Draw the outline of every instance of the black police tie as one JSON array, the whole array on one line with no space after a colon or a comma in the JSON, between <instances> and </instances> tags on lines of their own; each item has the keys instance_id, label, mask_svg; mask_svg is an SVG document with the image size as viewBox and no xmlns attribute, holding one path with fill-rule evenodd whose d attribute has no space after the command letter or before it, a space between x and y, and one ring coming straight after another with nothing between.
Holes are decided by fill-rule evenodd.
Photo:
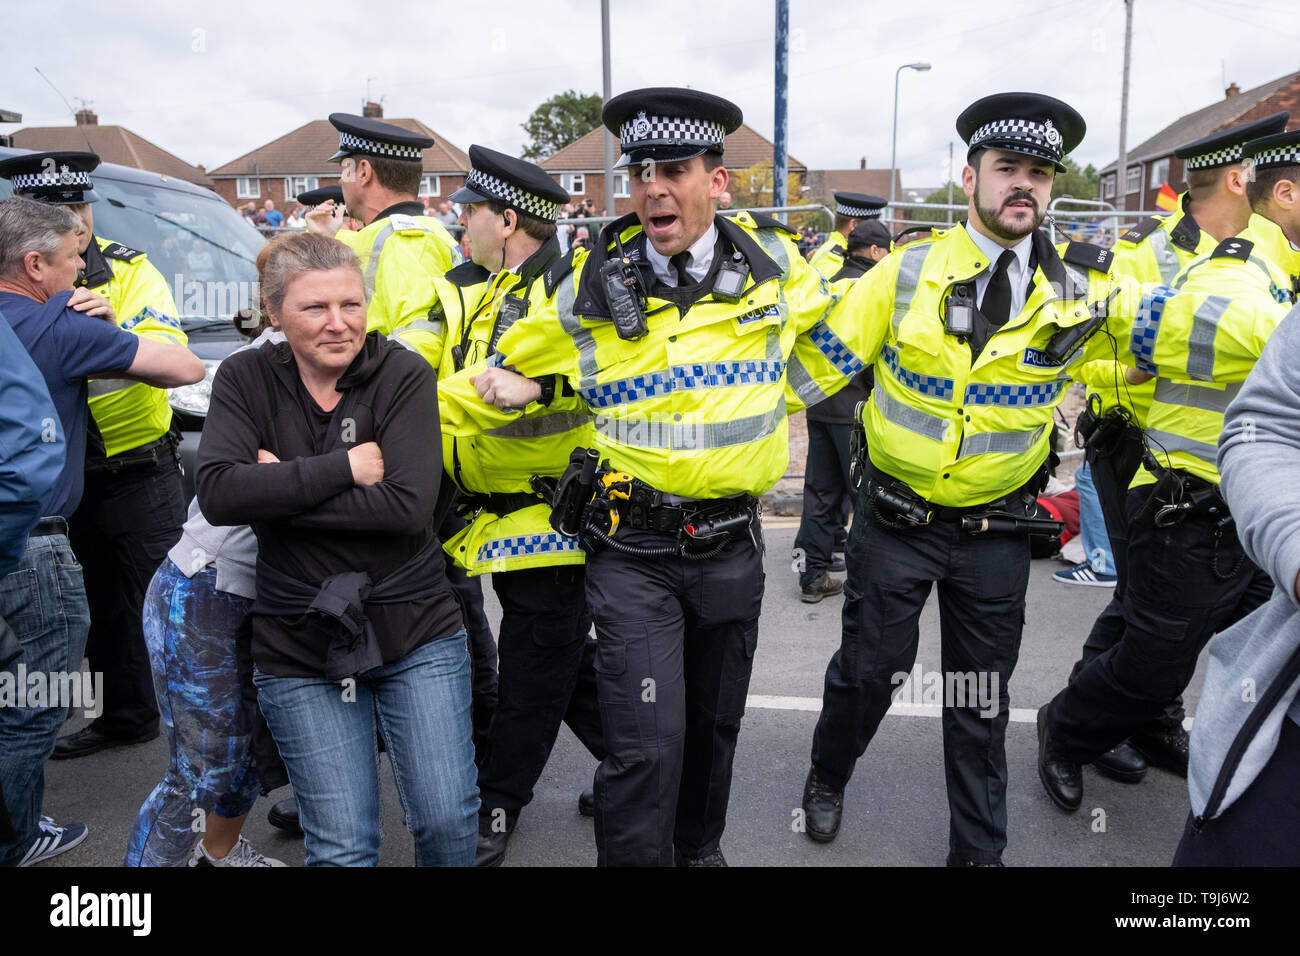
<instances>
[{"instance_id":1,"label":"black police tie","mask_svg":"<svg viewBox=\"0 0 1300 956\"><path fill-rule=\"evenodd\" d=\"M980 311L992 328L998 328L1005 324L1009 317L1011 305L1011 293L1009 268L1015 257L1015 253L1010 248L1001 254L985 292Z\"/></svg>"},{"instance_id":2,"label":"black police tie","mask_svg":"<svg viewBox=\"0 0 1300 956\"><path fill-rule=\"evenodd\" d=\"M669 261L675 272L677 280L677 287L682 287L691 285L694 281L689 274L687 270L687 265L690 259L690 254L689 250L684 250L672 256Z\"/></svg>"}]
</instances>

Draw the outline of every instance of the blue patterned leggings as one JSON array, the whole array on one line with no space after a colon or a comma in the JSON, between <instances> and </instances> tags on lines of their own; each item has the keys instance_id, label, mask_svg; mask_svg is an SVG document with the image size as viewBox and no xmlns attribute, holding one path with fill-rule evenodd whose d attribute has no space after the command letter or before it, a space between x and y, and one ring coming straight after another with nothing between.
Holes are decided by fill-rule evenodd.
<instances>
[{"instance_id":1,"label":"blue patterned leggings","mask_svg":"<svg viewBox=\"0 0 1300 956\"><path fill-rule=\"evenodd\" d=\"M151 581L143 606L143 624L162 719L172 751L167 773L142 805L131 833L125 861L126 866L176 866L185 864L209 812L228 819L249 813L260 789L250 747L249 729L243 715L235 652L235 634L252 601L217 589L215 568L208 567L188 579L171 560L165 560Z\"/></svg>"}]
</instances>

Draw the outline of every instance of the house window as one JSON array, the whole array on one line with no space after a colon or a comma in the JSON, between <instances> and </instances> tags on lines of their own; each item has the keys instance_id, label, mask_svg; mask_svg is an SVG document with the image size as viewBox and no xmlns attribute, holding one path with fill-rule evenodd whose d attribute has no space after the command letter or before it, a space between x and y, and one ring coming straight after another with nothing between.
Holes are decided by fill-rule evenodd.
<instances>
[{"instance_id":1,"label":"house window","mask_svg":"<svg viewBox=\"0 0 1300 956\"><path fill-rule=\"evenodd\" d=\"M1165 158L1156 161L1150 164L1149 188L1158 189L1167 181L1169 172L1169 159Z\"/></svg>"},{"instance_id":2,"label":"house window","mask_svg":"<svg viewBox=\"0 0 1300 956\"><path fill-rule=\"evenodd\" d=\"M421 178L418 193L418 197L434 197L440 195L440 177L435 174L424 174Z\"/></svg>"},{"instance_id":3,"label":"house window","mask_svg":"<svg viewBox=\"0 0 1300 956\"><path fill-rule=\"evenodd\" d=\"M613 194L615 198L630 198L630 188L629 175L625 172L615 172L613 182Z\"/></svg>"},{"instance_id":4,"label":"house window","mask_svg":"<svg viewBox=\"0 0 1300 956\"><path fill-rule=\"evenodd\" d=\"M1115 175L1105 177L1103 184L1103 199L1112 199L1115 195Z\"/></svg>"},{"instance_id":5,"label":"house window","mask_svg":"<svg viewBox=\"0 0 1300 956\"><path fill-rule=\"evenodd\" d=\"M314 176L293 176L285 178L285 200L294 200L298 194L318 188L318 179Z\"/></svg>"},{"instance_id":6,"label":"house window","mask_svg":"<svg viewBox=\"0 0 1300 956\"><path fill-rule=\"evenodd\" d=\"M581 195L585 193L585 174L579 173L564 174L562 186L572 195Z\"/></svg>"},{"instance_id":7,"label":"house window","mask_svg":"<svg viewBox=\"0 0 1300 956\"><path fill-rule=\"evenodd\" d=\"M244 199L252 199L260 197L260 181L255 177L238 177L236 182L237 198Z\"/></svg>"},{"instance_id":8,"label":"house window","mask_svg":"<svg viewBox=\"0 0 1300 956\"><path fill-rule=\"evenodd\" d=\"M1127 174L1126 193L1137 193L1141 188L1142 174L1142 170L1140 166L1128 167Z\"/></svg>"}]
</instances>

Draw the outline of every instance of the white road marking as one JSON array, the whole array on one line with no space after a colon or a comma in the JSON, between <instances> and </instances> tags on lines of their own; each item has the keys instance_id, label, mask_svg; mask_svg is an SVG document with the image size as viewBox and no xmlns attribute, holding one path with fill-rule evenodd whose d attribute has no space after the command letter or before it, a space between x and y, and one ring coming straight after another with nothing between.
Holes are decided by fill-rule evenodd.
<instances>
[{"instance_id":1,"label":"white road marking","mask_svg":"<svg viewBox=\"0 0 1300 956\"><path fill-rule=\"evenodd\" d=\"M815 712L820 713L822 705L821 698L768 695L749 695L747 702L748 708ZM937 718L942 716L944 708L937 705L924 705L894 702L889 709L886 716L897 716ZM1036 724L1038 710L1029 708L1010 708L1010 722ZM1184 729L1190 731L1193 725L1193 718L1188 717L1183 721Z\"/></svg>"}]
</instances>

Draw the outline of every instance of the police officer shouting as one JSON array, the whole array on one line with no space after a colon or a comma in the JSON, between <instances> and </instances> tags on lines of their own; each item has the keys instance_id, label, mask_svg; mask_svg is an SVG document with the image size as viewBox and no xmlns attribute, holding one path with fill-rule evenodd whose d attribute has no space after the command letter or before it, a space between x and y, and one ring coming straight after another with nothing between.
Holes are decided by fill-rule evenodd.
<instances>
[{"instance_id":1,"label":"police officer shouting","mask_svg":"<svg viewBox=\"0 0 1300 956\"><path fill-rule=\"evenodd\" d=\"M629 167L634 213L606 226L576 277L557 292L554 313L523 318L502 336L495 368L472 367L439 385L443 429L466 434L515 419L482 403L530 410L549 398L527 376L560 375L594 413L595 448L578 450L556 493L553 522L575 531L588 551L586 594L597 632L596 672L607 755L596 773L596 839L601 865L727 865L720 848L731 784L731 770L756 644L764 580L756 497L774 485L788 462L786 404L812 392L823 357L808 333L835 301L829 286L799 255L790 232L773 220L718 216L713 207L729 181L721 156L725 136L741 123L741 109L724 99L697 91L659 88L625 92L605 104L603 121L622 140L621 166Z\"/></svg>"},{"instance_id":2,"label":"police officer shouting","mask_svg":"<svg viewBox=\"0 0 1300 956\"><path fill-rule=\"evenodd\" d=\"M864 361L875 363L875 386L864 413L867 458L848 546L842 645L829 662L803 802L808 837L826 843L840 828L845 785L890 705L898 678L911 670L917 650L919 616L934 582L938 582L945 695L943 718L945 766L950 812L949 865L999 865L1006 842L1006 763L1007 685L1018 657L1030 560L1026 515L1045 477L1053 412L1064 392L1068 365L1102 347L1103 335L1086 336L1101 323L1110 286L1104 250L1076 243L1061 259L1040 226L1062 158L1083 138L1085 122L1068 104L1040 94L1010 93L984 97L961 113L956 128L970 146L962 186L970 199L968 223L889 255L848 290L828 325L847 342L855 323L865 328Z\"/></svg>"},{"instance_id":3,"label":"police officer shouting","mask_svg":"<svg viewBox=\"0 0 1300 956\"><path fill-rule=\"evenodd\" d=\"M83 569L92 622L86 649L92 670L104 673L104 712L90 725L57 741L53 759L81 757L111 746L151 740L159 734L159 713L141 616L144 595L155 570L179 537L185 517L185 503L167 390L121 379L89 381L89 403L92 421L87 444L84 493L79 507L69 521L70 541ZM91 152L49 152L17 156L0 163L0 175L13 181L15 194L52 204L68 206L84 223L78 249L86 264L76 283L111 302L119 326L137 336L165 344L185 346L187 342L168 283L142 252L94 235L93 203L99 199L90 176L101 160Z\"/></svg>"},{"instance_id":4,"label":"police officer shouting","mask_svg":"<svg viewBox=\"0 0 1300 956\"><path fill-rule=\"evenodd\" d=\"M878 221L888 201L871 195L848 192L835 192L834 230L810 258L811 264L824 276L829 279L833 278L843 265L849 251L848 236L858 224L867 221ZM884 247L888 252L888 243Z\"/></svg>"}]
</instances>

